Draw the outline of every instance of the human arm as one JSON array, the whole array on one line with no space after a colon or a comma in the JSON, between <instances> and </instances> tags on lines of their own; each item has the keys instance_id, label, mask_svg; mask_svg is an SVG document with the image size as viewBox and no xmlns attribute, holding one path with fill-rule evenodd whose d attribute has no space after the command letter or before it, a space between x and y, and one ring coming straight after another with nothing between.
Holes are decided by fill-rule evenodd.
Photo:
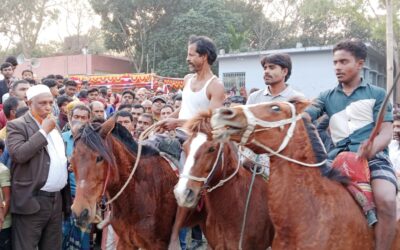
<instances>
[{"instance_id":1,"label":"human arm","mask_svg":"<svg viewBox=\"0 0 400 250\"><path fill-rule=\"evenodd\" d=\"M218 79L214 79L209 85L207 89L207 95L209 98L210 102L209 109L213 110L217 108L223 107L223 105L225 98L225 91L223 83Z\"/></svg>"},{"instance_id":2,"label":"human arm","mask_svg":"<svg viewBox=\"0 0 400 250\"><path fill-rule=\"evenodd\" d=\"M43 122L43 130L36 131L33 135L28 138L24 129L22 124L12 121L7 123L7 131L8 135L7 140L7 146L11 157L14 162L19 164L24 163L28 161L47 145L47 141L45 135L51 131L47 125L46 118ZM55 126L55 121L52 121L52 126L56 127Z\"/></svg>"},{"instance_id":3,"label":"human arm","mask_svg":"<svg viewBox=\"0 0 400 250\"><path fill-rule=\"evenodd\" d=\"M311 119L311 121L315 121L325 113L325 95L326 94L322 93L315 99L314 99L310 106L307 107L305 111L310 117Z\"/></svg>"},{"instance_id":4,"label":"human arm","mask_svg":"<svg viewBox=\"0 0 400 250\"><path fill-rule=\"evenodd\" d=\"M358 151L359 156L364 158L371 159L378 153L385 149L391 141L392 137L393 126L391 122L383 122L380 130L375 138L372 142L373 143L367 143L368 141L363 142L360 147Z\"/></svg>"}]
</instances>

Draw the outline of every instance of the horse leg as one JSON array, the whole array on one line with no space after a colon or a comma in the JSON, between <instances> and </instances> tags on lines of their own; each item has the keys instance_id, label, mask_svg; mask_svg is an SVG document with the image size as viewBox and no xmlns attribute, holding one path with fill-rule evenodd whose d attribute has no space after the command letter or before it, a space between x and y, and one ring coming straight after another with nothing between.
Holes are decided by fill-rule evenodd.
<instances>
[{"instance_id":1,"label":"horse leg","mask_svg":"<svg viewBox=\"0 0 400 250\"><path fill-rule=\"evenodd\" d=\"M172 233L170 238L170 242L168 248L168 250L176 250L181 248L180 245L179 234L179 230L184 226L189 214L189 209L187 208L178 207L176 214L175 221L172 229Z\"/></svg>"}]
</instances>

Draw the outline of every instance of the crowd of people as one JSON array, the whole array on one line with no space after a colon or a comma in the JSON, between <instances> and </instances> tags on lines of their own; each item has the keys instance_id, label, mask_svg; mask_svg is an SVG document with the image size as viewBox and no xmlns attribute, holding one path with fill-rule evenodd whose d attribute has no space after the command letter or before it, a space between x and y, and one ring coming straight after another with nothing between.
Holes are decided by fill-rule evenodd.
<instances>
[{"instance_id":1,"label":"crowd of people","mask_svg":"<svg viewBox=\"0 0 400 250\"><path fill-rule=\"evenodd\" d=\"M273 54L265 56L261 61L266 88L250 90L248 101L246 94L238 95L231 90L226 91L221 82L210 69L217 57L215 45L210 38L193 36L189 40L187 62L192 73L184 77L184 89L166 94L160 89L153 89L129 87L120 93L113 92L111 87L81 84L60 75L49 75L40 80L34 78L34 72L25 69L20 77L13 75L18 62L10 56L0 67L4 79L0 81L0 152L1 156L0 173L1 198L0 209L0 249L92 249L101 234L93 226L84 230L77 227L70 213L70 206L76 191L75 177L68 167L68 160L72 155L74 147L72 124L93 122L102 123L112 116L130 132L131 136L135 139L154 123L158 123L159 131L173 131L167 135L174 139L176 129L182 127L185 121L193 117L201 110L272 101L287 101L292 97L305 96L287 84L293 67L288 54ZM374 121L378 107L385 95L383 90L364 82L359 75L366 57L366 46L359 40L347 40L336 45L333 51L335 70L339 83L335 89L323 93L306 112L315 120L324 143L332 158L341 150L358 152L380 164L380 168L371 168L373 189L377 191L375 197L379 221L376 227L377 245L385 248L393 239L395 211L393 206L397 187L397 180L386 149L391 139L393 116L389 106L383 129L378 136L378 143L371 148L359 147L368 137L373 126L369 123L352 123L351 119L359 114L342 112L352 104L362 109L367 109L365 116L357 118ZM257 155L248 149L244 149L246 157L242 160L244 165L251 165L255 162L265 165L269 160L267 155ZM391 145L392 161L397 165L399 160L399 124L395 121L394 139ZM197 226L192 231L192 248L203 243L202 234ZM186 228L180 232L181 248L186 249ZM169 152L183 163L186 157L178 150ZM365 105L371 99L378 100ZM343 126L353 129L341 130ZM338 102L345 106L339 107Z\"/></svg>"}]
</instances>

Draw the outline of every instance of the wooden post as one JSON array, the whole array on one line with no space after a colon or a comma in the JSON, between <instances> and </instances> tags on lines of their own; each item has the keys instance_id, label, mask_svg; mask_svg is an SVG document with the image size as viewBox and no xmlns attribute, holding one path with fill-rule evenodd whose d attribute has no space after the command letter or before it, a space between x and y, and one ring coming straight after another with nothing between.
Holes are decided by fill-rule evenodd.
<instances>
[{"instance_id":1,"label":"wooden post","mask_svg":"<svg viewBox=\"0 0 400 250\"><path fill-rule=\"evenodd\" d=\"M394 58L393 53L393 43L394 39L393 28L393 15L392 4L392 0L386 0L386 13L387 11L386 20L386 54L387 62L386 73L387 83L386 90L390 89L393 85L394 77L394 66L393 62ZM392 96L390 99L392 100L395 105L396 101L396 99L395 101Z\"/></svg>"}]
</instances>

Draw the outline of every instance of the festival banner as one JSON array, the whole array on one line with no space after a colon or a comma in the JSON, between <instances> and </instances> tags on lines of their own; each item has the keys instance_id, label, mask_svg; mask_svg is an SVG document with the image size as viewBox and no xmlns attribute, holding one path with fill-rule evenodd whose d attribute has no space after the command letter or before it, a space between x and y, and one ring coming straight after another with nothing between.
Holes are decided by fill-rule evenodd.
<instances>
[{"instance_id":1,"label":"festival banner","mask_svg":"<svg viewBox=\"0 0 400 250\"><path fill-rule=\"evenodd\" d=\"M98 87L104 86L111 87L113 91L120 92L127 88L131 88L134 87L139 88L143 87L155 90L159 88L163 89L164 92L175 91L183 88L183 78L176 78L164 77L153 74L130 74L120 74L98 75L70 75L69 78L75 81L79 84L86 82L88 82L88 85Z\"/></svg>"}]
</instances>

